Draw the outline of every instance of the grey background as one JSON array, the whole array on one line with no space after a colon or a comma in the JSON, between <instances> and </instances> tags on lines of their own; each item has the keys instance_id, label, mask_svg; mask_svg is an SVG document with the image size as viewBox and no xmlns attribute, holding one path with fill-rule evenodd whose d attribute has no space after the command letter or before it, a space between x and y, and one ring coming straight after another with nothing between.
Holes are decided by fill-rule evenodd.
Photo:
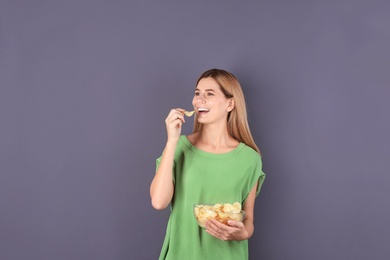
<instances>
[{"instance_id":1,"label":"grey background","mask_svg":"<svg viewBox=\"0 0 390 260\"><path fill-rule=\"evenodd\" d=\"M149 185L154 175L155 161L162 151L166 137L164 120L171 107L190 108L195 81L202 71L215 67L226 69L234 73L241 82L247 98L250 124L256 141L263 153L264 170L267 174L267 179L256 202L255 233L250 240L250 259L283 260L390 259L390 218L389 187L390 149L389 134L390 58L390 1L308 1L109 1L76 0L62 1L0 0L0 259L157 259L163 240L169 210L156 211L150 206ZM183 130L183 134L191 132L192 123L188 121Z\"/></svg>"}]
</instances>

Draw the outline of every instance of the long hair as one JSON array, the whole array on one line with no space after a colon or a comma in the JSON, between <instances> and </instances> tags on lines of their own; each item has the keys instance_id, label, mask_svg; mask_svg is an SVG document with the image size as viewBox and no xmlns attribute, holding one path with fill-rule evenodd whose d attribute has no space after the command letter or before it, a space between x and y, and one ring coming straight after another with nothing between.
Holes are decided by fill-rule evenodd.
<instances>
[{"instance_id":1,"label":"long hair","mask_svg":"<svg viewBox=\"0 0 390 260\"><path fill-rule=\"evenodd\" d=\"M234 98L235 106L233 110L229 112L227 120L228 133L239 142L242 142L256 151L261 155L261 153L259 149L255 143L250 130L247 118L247 113L245 100L243 92L239 82L235 76L231 73L227 71L219 69L212 69L204 72L197 80L196 85L198 85L199 81L204 78L213 78L217 82L226 98ZM201 130L202 126L195 117L193 133L197 132Z\"/></svg>"}]
</instances>

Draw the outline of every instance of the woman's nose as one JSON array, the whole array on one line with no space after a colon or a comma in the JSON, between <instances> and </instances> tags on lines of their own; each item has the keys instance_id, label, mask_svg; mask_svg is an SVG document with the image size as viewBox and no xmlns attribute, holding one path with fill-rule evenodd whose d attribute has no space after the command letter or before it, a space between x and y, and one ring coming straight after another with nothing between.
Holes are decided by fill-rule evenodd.
<instances>
[{"instance_id":1,"label":"woman's nose","mask_svg":"<svg viewBox=\"0 0 390 260\"><path fill-rule=\"evenodd\" d=\"M205 99L204 96L198 96L196 100L196 103L205 103Z\"/></svg>"}]
</instances>

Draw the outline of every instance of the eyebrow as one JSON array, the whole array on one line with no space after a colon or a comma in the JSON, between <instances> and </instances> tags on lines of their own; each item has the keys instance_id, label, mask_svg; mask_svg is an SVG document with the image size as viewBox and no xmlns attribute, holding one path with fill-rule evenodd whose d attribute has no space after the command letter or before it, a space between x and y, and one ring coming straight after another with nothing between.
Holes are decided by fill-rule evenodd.
<instances>
[{"instance_id":1,"label":"eyebrow","mask_svg":"<svg viewBox=\"0 0 390 260\"><path fill-rule=\"evenodd\" d=\"M215 92L215 90L211 89L205 89L206 92L209 91ZM200 89L196 88L195 91L200 91Z\"/></svg>"}]
</instances>

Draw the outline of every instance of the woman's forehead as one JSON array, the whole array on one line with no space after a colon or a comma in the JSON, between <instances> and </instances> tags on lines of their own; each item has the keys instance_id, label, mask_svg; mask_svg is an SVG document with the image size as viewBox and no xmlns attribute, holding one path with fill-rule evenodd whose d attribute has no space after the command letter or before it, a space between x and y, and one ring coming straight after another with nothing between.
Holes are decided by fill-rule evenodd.
<instances>
[{"instance_id":1,"label":"woman's forehead","mask_svg":"<svg viewBox=\"0 0 390 260\"><path fill-rule=\"evenodd\" d=\"M213 78L209 77L208 78L204 78L199 81L197 87L196 85L196 89L202 90L206 90L210 89L211 90L215 90L213 91L220 89L220 87L219 85Z\"/></svg>"}]
</instances>

